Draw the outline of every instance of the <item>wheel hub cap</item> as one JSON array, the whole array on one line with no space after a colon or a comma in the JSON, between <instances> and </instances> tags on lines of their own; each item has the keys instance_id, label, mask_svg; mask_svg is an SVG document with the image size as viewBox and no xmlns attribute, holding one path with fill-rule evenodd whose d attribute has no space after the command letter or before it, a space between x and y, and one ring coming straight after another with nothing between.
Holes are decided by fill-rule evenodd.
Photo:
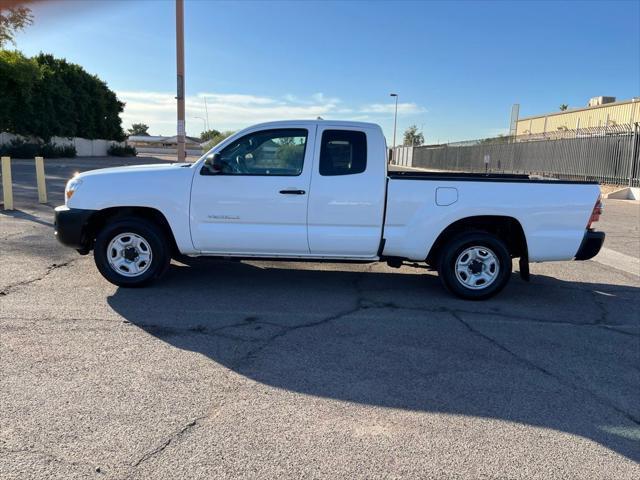
<instances>
[{"instance_id":1,"label":"wheel hub cap","mask_svg":"<svg viewBox=\"0 0 640 480\"><path fill-rule=\"evenodd\" d=\"M124 276L131 277L140 276L149 269L152 261L152 251L149 242L140 235L132 233L122 233L114 237L109 244L107 248L107 259L111 268L119 274Z\"/></svg>"},{"instance_id":2,"label":"wheel hub cap","mask_svg":"<svg viewBox=\"0 0 640 480\"><path fill-rule=\"evenodd\" d=\"M122 252L123 257L127 260L130 261L134 261L139 257L138 252L135 247L126 247Z\"/></svg>"},{"instance_id":3,"label":"wheel hub cap","mask_svg":"<svg viewBox=\"0 0 640 480\"><path fill-rule=\"evenodd\" d=\"M483 263L477 260L473 260L469 265L469 269L472 274L478 274L482 271L483 267Z\"/></svg>"},{"instance_id":4,"label":"wheel hub cap","mask_svg":"<svg viewBox=\"0 0 640 480\"><path fill-rule=\"evenodd\" d=\"M482 246L473 246L462 251L457 258L455 266L455 272L457 280L468 288L475 290L483 289L493 284L498 276L500 269L500 264L498 258L493 251L486 247Z\"/></svg>"}]
</instances>

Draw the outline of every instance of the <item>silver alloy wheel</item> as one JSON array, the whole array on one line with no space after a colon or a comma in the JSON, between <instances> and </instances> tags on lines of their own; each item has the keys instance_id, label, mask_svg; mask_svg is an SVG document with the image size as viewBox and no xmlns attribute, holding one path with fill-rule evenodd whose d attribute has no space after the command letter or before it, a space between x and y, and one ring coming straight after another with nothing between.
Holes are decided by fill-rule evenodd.
<instances>
[{"instance_id":1,"label":"silver alloy wheel","mask_svg":"<svg viewBox=\"0 0 640 480\"><path fill-rule=\"evenodd\" d=\"M455 274L459 282L469 289L478 290L486 288L492 284L497 279L500 269L500 262L494 252L488 248L483 246L474 246L468 248L461 252L456 261L455 266Z\"/></svg>"},{"instance_id":2,"label":"silver alloy wheel","mask_svg":"<svg viewBox=\"0 0 640 480\"><path fill-rule=\"evenodd\" d=\"M119 234L112 239L107 248L107 259L110 266L114 271L121 275L128 277L136 277L141 275L148 270L152 262L152 250L147 240L137 234L127 232Z\"/></svg>"}]
</instances>

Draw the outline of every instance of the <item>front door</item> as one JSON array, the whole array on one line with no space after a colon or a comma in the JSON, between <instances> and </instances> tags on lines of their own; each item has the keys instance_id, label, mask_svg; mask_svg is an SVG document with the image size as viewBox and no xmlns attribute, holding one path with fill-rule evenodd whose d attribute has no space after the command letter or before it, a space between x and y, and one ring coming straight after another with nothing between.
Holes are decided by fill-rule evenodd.
<instances>
[{"instance_id":1,"label":"front door","mask_svg":"<svg viewBox=\"0 0 640 480\"><path fill-rule=\"evenodd\" d=\"M315 127L307 128L280 128L250 132L229 144L220 151L213 168L205 165L195 174L192 186L190 215L192 239L195 247L203 253L279 255L309 255L307 232L307 205L314 149Z\"/></svg>"}]
</instances>

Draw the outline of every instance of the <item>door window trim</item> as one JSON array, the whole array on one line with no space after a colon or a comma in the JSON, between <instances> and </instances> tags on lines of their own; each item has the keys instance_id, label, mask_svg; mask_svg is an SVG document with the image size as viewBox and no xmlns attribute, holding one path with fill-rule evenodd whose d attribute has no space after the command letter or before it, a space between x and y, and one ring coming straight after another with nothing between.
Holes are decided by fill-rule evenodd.
<instances>
[{"instance_id":1,"label":"door window trim","mask_svg":"<svg viewBox=\"0 0 640 480\"><path fill-rule=\"evenodd\" d=\"M255 130L244 135L226 145L217 153L221 153L235 142L240 141L250 136L260 133L282 132L293 131L305 132L304 136L305 138L304 149L302 153L302 165L299 173L293 175L291 174L278 174L256 173L211 173L203 161L200 171L200 175L207 176L230 176L245 177L249 176L260 177L298 177L302 175L306 164L305 160L307 153L307 148L309 141L309 129L304 127L289 127L287 128L274 128L262 130Z\"/></svg>"}]
</instances>

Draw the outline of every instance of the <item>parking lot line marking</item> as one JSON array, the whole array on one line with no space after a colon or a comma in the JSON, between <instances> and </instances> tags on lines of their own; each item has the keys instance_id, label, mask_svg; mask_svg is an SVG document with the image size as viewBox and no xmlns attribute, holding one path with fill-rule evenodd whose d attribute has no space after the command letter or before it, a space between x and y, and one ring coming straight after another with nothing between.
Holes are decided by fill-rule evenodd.
<instances>
[{"instance_id":1,"label":"parking lot line marking","mask_svg":"<svg viewBox=\"0 0 640 480\"><path fill-rule=\"evenodd\" d=\"M633 275L640 276L640 259L627 255L618 252L607 248L602 248L599 253L599 254L594 257L593 260L604 265L629 273Z\"/></svg>"}]
</instances>

